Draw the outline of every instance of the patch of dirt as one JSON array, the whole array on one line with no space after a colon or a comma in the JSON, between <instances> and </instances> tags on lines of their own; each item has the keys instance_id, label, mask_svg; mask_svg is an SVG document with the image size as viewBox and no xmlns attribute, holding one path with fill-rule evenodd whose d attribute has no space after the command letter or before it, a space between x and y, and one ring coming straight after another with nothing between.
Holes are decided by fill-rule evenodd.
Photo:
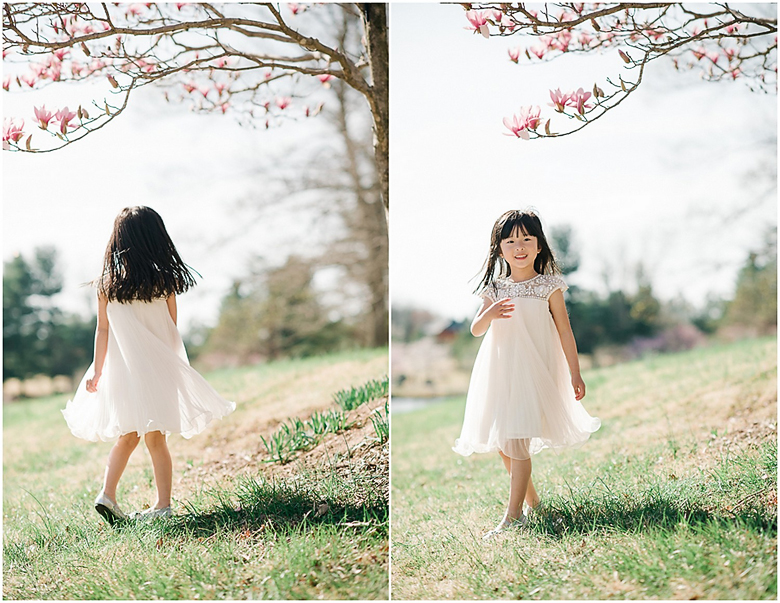
<instances>
[{"instance_id":1,"label":"patch of dirt","mask_svg":"<svg viewBox=\"0 0 780 603\"><path fill-rule=\"evenodd\" d=\"M180 491L196 489L205 482L216 482L221 483L238 476L262 474L268 479L275 477L291 477L305 469L320 469L325 466L345 477L352 472L365 473L375 476L376 484L386 498L389 491L389 446L387 442L380 444L370 417L376 410L384 409L387 396L360 406L347 414L347 420L351 425L349 429L337 434L326 434L315 447L307 451L298 452L292 461L282 464L275 462L266 462L269 458L259 435L268 438L278 427L280 421L268 421L263 431L257 431L252 441L243 440L243 449L225 454L223 450L235 447L233 443L223 440L224 448L220 445L207 447L203 452L202 461L196 466L188 466L180 478L176 490ZM310 419L312 412L295 415L302 420Z\"/></svg>"}]
</instances>

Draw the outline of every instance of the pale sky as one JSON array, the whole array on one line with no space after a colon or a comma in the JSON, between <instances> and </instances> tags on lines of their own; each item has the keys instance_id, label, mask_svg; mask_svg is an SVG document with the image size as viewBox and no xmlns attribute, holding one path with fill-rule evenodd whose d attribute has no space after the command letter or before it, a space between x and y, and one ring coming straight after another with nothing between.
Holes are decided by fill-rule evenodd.
<instances>
[{"instance_id":1,"label":"pale sky","mask_svg":"<svg viewBox=\"0 0 780 603\"><path fill-rule=\"evenodd\" d=\"M553 140L523 141L507 135L501 120L528 104L541 105L543 117L553 115L552 128L566 121L548 106L550 89L591 89L595 81L607 91L605 79L623 71L618 54L566 56L547 64L522 66L510 62L506 50L521 43L518 37L488 40L464 29L468 24L460 5L396 4L391 5L391 297L393 305L414 304L454 318L471 317L479 304L471 292L487 252L491 226L506 209L536 208L546 227L571 225L581 256L580 269L569 281L586 288L601 289L608 270L614 288L631 281L635 263L642 260L658 295L666 299L680 295L699 305L709 292L727 296L733 292L735 277L750 251L761 246L766 225L776 224L776 200L763 201L750 211L760 189L749 172L766 159L776 162L776 147L759 143L777 130L777 96L751 93L743 83L703 83L695 73L680 74L659 62L647 67L642 87L617 109L576 135Z\"/></svg>"},{"instance_id":2,"label":"pale sky","mask_svg":"<svg viewBox=\"0 0 780 603\"><path fill-rule=\"evenodd\" d=\"M127 205L147 205L159 212L183 260L203 276L198 285L179 300L180 323L184 332L193 323L215 324L220 302L235 278L247 276L253 257L261 256L274 266L292 252L305 256L317 255L315 246L295 247L291 230L316 229L315 216L283 208L261 214L241 204L250 196L264 193L264 174L286 168L280 158L309 143L323 127L315 118L298 122L290 121L277 128L256 130L242 127L229 115L196 115L179 103L165 104L161 91L148 87L135 92L125 113L101 130L60 151L35 155L3 151L3 260L20 251L30 258L34 247L53 244L59 251L58 261L65 274L65 285L57 300L65 309L87 315L95 311L94 291L79 284L97 277L115 216ZM35 127L33 107L45 103L48 109L85 106L110 94L107 83L92 84L62 84L16 94L3 92L3 115L24 118L26 131L34 133L33 144L42 146L48 134Z\"/></svg>"}]
</instances>

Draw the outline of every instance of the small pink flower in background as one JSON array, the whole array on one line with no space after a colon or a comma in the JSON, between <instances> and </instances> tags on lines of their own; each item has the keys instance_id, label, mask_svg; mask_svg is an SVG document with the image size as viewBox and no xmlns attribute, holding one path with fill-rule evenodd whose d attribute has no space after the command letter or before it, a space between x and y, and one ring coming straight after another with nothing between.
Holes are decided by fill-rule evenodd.
<instances>
[{"instance_id":1,"label":"small pink flower in background","mask_svg":"<svg viewBox=\"0 0 780 603\"><path fill-rule=\"evenodd\" d=\"M568 30L563 30L558 33L557 38L554 39L551 46L562 52L566 52L572 39L572 33Z\"/></svg>"},{"instance_id":2,"label":"small pink flower in background","mask_svg":"<svg viewBox=\"0 0 780 603\"><path fill-rule=\"evenodd\" d=\"M720 56L718 52L716 51L711 51L706 53L707 58L711 60L712 62L716 64L717 63Z\"/></svg>"},{"instance_id":3,"label":"small pink flower in background","mask_svg":"<svg viewBox=\"0 0 780 603\"><path fill-rule=\"evenodd\" d=\"M225 114L230 105L230 103L228 102L224 102L220 107L222 114Z\"/></svg>"},{"instance_id":4,"label":"small pink flower in background","mask_svg":"<svg viewBox=\"0 0 780 603\"><path fill-rule=\"evenodd\" d=\"M301 8L298 3L288 3L288 8L293 15L296 15L303 10Z\"/></svg>"},{"instance_id":5,"label":"small pink flower in background","mask_svg":"<svg viewBox=\"0 0 780 603\"><path fill-rule=\"evenodd\" d=\"M325 84L329 82L331 80L335 77L331 74L321 74L317 76L317 77L321 83Z\"/></svg>"},{"instance_id":6,"label":"small pink flower in background","mask_svg":"<svg viewBox=\"0 0 780 603\"><path fill-rule=\"evenodd\" d=\"M3 80L3 82L2 86L5 91L9 91L11 81L11 77L9 76L5 76Z\"/></svg>"},{"instance_id":7,"label":"small pink flower in background","mask_svg":"<svg viewBox=\"0 0 780 603\"><path fill-rule=\"evenodd\" d=\"M585 109L589 109L593 106L584 104L591 96L591 92L586 92L580 87L577 91L568 94L569 98L568 105L575 107L580 115L584 115Z\"/></svg>"},{"instance_id":8,"label":"small pink flower in background","mask_svg":"<svg viewBox=\"0 0 780 603\"><path fill-rule=\"evenodd\" d=\"M175 5L180 12L181 8L185 6L187 4L185 3L176 3Z\"/></svg>"},{"instance_id":9,"label":"small pink flower in background","mask_svg":"<svg viewBox=\"0 0 780 603\"><path fill-rule=\"evenodd\" d=\"M731 71L731 73L732 79L736 80L739 75L740 75L741 71L739 68L737 68Z\"/></svg>"},{"instance_id":10,"label":"small pink flower in background","mask_svg":"<svg viewBox=\"0 0 780 603\"><path fill-rule=\"evenodd\" d=\"M517 48L512 48L508 49L508 53L511 61L515 63L518 63L521 51L520 47L515 47Z\"/></svg>"},{"instance_id":11,"label":"small pink flower in background","mask_svg":"<svg viewBox=\"0 0 780 603\"><path fill-rule=\"evenodd\" d=\"M550 90L550 97L553 102L550 106L555 107L556 111L560 112L564 111L567 104L570 99L570 94L562 94L559 87L556 91Z\"/></svg>"},{"instance_id":12,"label":"small pink flower in background","mask_svg":"<svg viewBox=\"0 0 780 603\"><path fill-rule=\"evenodd\" d=\"M55 119L60 121L60 130L63 135L67 134L68 127L71 125L68 123L78 115L74 112L69 111L68 107L63 108L55 114Z\"/></svg>"},{"instance_id":13,"label":"small pink flower in background","mask_svg":"<svg viewBox=\"0 0 780 603\"><path fill-rule=\"evenodd\" d=\"M186 92L190 93L196 90L196 86L194 82L193 81L189 81L189 82L184 83L184 87L186 91Z\"/></svg>"},{"instance_id":14,"label":"small pink flower in background","mask_svg":"<svg viewBox=\"0 0 780 603\"><path fill-rule=\"evenodd\" d=\"M585 47L589 46L593 39L587 32L581 32L578 40L581 45L581 46Z\"/></svg>"},{"instance_id":15,"label":"small pink flower in background","mask_svg":"<svg viewBox=\"0 0 780 603\"><path fill-rule=\"evenodd\" d=\"M37 80L35 75L33 74L26 74L20 77L21 81L25 83L30 87L33 88Z\"/></svg>"},{"instance_id":16,"label":"small pink flower in background","mask_svg":"<svg viewBox=\"0 0 780 603\"><path fill-rule=\"evenodd\" d=\"M289 106L292 100L291 97L277 97L275 100L276 105L282 110Z\"/></svg>"},{"instance_id":17,"label":"small pink flower in background","mask_svg":"<svg viewBox=\"0 0 780 603\"><path fill-rule=\"evenodd\" d=\"M519 115L513 115L512 118L504 118L503 123L516 137L526 140L530 140L529 130L535 130L538 126L540 122L540 107L529 106L522 107Z\"/></svg>"},{"instance_id":18,"label":"small pink flower in background","mask_svg":"<svg viewBox=\"0 0 780 603\"><path fill-rule=\"evenodd\" d=\"M50 121L51 121L54 116L53 114L45 109L45 105L43 105L39 108L34 106L34 113L37 120L41 129L46 130Z\"/></svg>"},{"instance_id":19,"label":"small pink flower in background","mask_svg":"<svg viewBox=\"0 0 780 603\"><path fill-rule=\"evenodd\" d=\"M217 68L221 68L227 66L228 62L226 57L220 57L220 58L216 60L214 64Z\"/></svg>"},{"instance_id":20,"label":"small pink flower in background","mask_svg":"<svg viewBox=\"0 0 780 603\"><path fill-rule=\"evenodd\" d=\"M507 15L503 14L500 21L500 25L506 28L510 32L514 31L517 25L514 20Z\"/></svg>"},{"instance_id":21,"label":"small pink flower in background","mask_svg":"<svg viewBox=\"0 0 780 603\"><path fill-rule=\"evenodd\" d=\"M267 80L271 78L272 76L272 71L267 71L269 72L265 72L264 77Z\"/></svg>"},{"instance_id":22,"label":"small pink flower in background","mask_svg":"<svg viewBox=\"0 0 780 603\"><path fill-rule=\"evenodd\" d=\"M202 87L198 87L198 91L202 94L204 98L208 98L207 97L211 89L207 86L200 86Z\"/></svg>"},{"instance_id":23,"label":"small pink flower in background","mask_svg":"<svg viewBox=\"0 0 780 603\"><path fill-rule=\"evenodd\" d=\"M220 82L216 82L218 83L215 83L215 89L220 97L223 93L226 90L227 86L226 84Z\"/></svg>"},{"instance_id":24,"label":"small pink flower in background","mask_svg":"<svg viewBox=\"0 0 780 603\"><path fill-rule=\"evenodd\" d=\"M732 24L728 26L727 25L726 30L725 30L727 34L732 34L738 31L738 25L736 24Z\"/></svg>"},{"instance_id":25,"label":"small pink flower in background","mask_svg":"<svg viewBox=\"0 0 780 603\"><path fill-rule=\"evenodd\" d=\"M22 138L24 134L23 130L24 124L23 120L18 124L14 118L5 118L3 125L3 149L9 151L10 147L9 141L13 142L17 142Z\"/></svg>"},{"instance_id":26,"label":"small pink flower in background","mask_svg":"<svg viewBox=\"0 0 780 603\"><path fill-rule=\"evenodd\" d=\"M706 50L704 47L700 47L696 49L691 50L694 56L698 61L706 55Z\"/></svg>"},{"instance_id":27,"label":"small pink flower in background","mask_svg":"<svg viewBox=\"0 0 780 603\"><path fill-rule=\"evenodd\" d=\"M495 23L499 23L504 15L500 10L496 9L487 9L487 17L492 19Z\"/></svg>"},{"instance_id":28,"label":"small pink flower in background","mask_svg":"<svg viewBox=\"0 0 780 603\"><path fill-rule=\"evenodd\" d=\"M489 30L487 25L488 11L470 10L466 12L466 16L471 26L469 29L480 32L484 37L489 38Z\"/></svg>"},{"instance_id":29,"label":"small pink flower in background","mask_svg":"<svg viewBox=\"0 0 780 603\"><path fill-rule=\"evenodd\" d=\"M536 58L542 59L546 51L546 47L540 46L534 45L534 46L530 48L530 52L536 56L538 57Z\"/></svg>"},{"instance_id":30,"label":"small pink flower in background","mask_svg":"<svg viewBox=\"0 0 780 603\"><path fill-rule=\"evenodd\" d=\"M725 50L725 54L729 62L732 62L734 58L736 55L736 50L733 48L726 48Z\"/></svg>"}]
</instances>

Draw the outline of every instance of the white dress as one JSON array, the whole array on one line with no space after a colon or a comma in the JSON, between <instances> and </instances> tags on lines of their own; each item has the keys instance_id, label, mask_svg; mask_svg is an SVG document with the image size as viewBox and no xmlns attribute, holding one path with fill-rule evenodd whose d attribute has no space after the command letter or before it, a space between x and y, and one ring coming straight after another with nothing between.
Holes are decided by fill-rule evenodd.
<instances>
[{"instance_id":1,"label":"white dress","mask_svg":"<svg viewBox=\"0 0 780 603\"><path fill-rule=\"evenodd\" d=\"M139 436L148 432L179 433L186 439L202 431L211 420L224 417L235 409L235 403L226 401L190 366L182 340L169 312L165 298L150 302L134 301L128 303L108 302L107 309L109 328L108 346L102 373L95 394L86 391L86 381L93 373L94 363L88 370L81 382L74 397L62 412L71 431L77 437L92 441L111 441L129 432L137 432Z\"/></svg>"},{"instance_id":2,"label":"white dress","mask_svg":"<svg viewBox=\"0 0 780 603\"><path fill-rule=\"evenodd\" d=\"M493 301L511 297L515 306L510 318L493 320L480 347L473 369L468 392L462 433L452 450L466 457L474 452L489 452L500 451L512 458L523 460L545 448L556 449L581 445L600 427L600 420L589 415L574 395L570 374L557 329L549 309L549 298L555 290L565 291L567 287L562 278L552 275L538 275L526 281L515 282L505 278L498 279L479 294Z\"/></svg>"}]
</instances>

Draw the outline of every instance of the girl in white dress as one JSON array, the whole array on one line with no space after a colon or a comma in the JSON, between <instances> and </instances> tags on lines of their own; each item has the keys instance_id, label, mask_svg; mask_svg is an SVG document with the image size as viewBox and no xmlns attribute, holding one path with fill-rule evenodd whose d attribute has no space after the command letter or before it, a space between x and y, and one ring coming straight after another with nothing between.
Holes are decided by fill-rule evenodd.
<instances>
[{"instance_id":1,"label":"girl in white dress","mask_svg":"<svg viewBox=\"0 0 780 603\"><path fill-rule=\"evenodd\" d=\"M212 419L224 417L235 409L235 403L224 400L190 365L176 325L177 314L176 297L195 285L194 276L181 259L159 215L149 207L128 207L118 215L106 250L102 276L91 283L97 288L98 314L93 363L82 380L74 397L62 412L74 436L91 441L117 441L108 457L103 489L95 501L96 510L111 524L129 519L116 502L116 488L130 456L143 436L152 460L157 496L155 505L139 515L143 518L171 515L172 463L167 444L167 434L179 433L186 438L201 432Z\"/></svg>"},{"instance_id":2,"label":"girl in white dress","mask_svg":"<svg viewBox=\"0 0 780 603\"><path fill-rule=\"evenodd\" d=\"M563 295L567 287L562 279L538 217L532 212L508 211L494 224L484 276L476 292L484 300L470 327L474 336L485 336L475 361L468 392L462 433L452 450L467 457L474 452L498 452L510 477L510 492L506 513L497 527L486 534L487 538L515 523L522 526L526 519L522 509L524 499L531 510L541 503L531 479L531 456L544 448L558 449L583 444L600 426L600 420L590 416L579 401L585 396L585 384L581 377L575 341L568 318Z\"/></svg>"}]
</instances>

